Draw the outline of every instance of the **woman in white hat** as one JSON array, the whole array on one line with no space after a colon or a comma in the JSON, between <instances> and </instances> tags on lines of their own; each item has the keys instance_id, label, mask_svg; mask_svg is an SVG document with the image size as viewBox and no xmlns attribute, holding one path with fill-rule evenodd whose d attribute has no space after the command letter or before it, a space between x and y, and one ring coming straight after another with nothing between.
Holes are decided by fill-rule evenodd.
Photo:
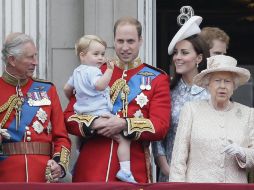
<instances>
[{"instance_id":1,"label":"woman in white hat","mask_svg":"<svg viewBox=\"0 0 254 190\"><path fill-rule=\"evenodd\" d=\"M210 92L211 96L209 100L203 100L186 103L182 109L177 130L170 169L169 181L173 181L211 183L247 183L246 169L254 169L254 115L253 108L248 107L230 100L234 90L239 86L244 84L250 79L250 72L246 69L237 67L237 62L233 57L222 55L217 55L208 58L207 65L207 69L203 71L194 78L194 83L205 88Z\"/></svg>"},{"instance_id":2,"label":"woman in white hat","mask_svg":"<svg viewBox=\"0 0 254 190\"><path fill-rule=\"evenodd\" d=\"M205 42L199 35L200 31L199 25L203 19L199 16L192 16L180 29L176 34L169 45L168 50L169 55L172 55L172 62L174 71L170 86L171 92L171 122L169 132L164 140L153 143L153 153L155 160L160 172L158 177L158 181L163 182L168 181L169 169L169 165L173 149L175 135L177 129L180 111L185 102L191 101L193 100L208 99L208 94L205 89L197 86L193 84L193 77L200 72L206 68L206 59L209 55L209 50Z\"/></svg>"}]
</instances>

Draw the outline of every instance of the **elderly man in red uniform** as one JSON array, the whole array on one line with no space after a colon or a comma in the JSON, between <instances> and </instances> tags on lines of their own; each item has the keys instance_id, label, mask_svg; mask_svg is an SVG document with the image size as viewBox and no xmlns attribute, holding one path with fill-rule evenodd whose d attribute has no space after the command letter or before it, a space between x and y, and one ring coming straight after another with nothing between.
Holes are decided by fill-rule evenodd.
<instances>
[{"instance_id":1,"label":"elderly man in red uniform","mask_svg":"<svg viewBox=\"0 0 254 190\"><path fill-rule=\"evenodd\" d=\"M2 53L2 57L5 64L5 70L0 80L0 86L1 90L0 99L0 143L1 147L0 160L0 182L54 182L65 175L68 166L70 150L70 142L64 122L63 114L58 96L55 87L52 83L32 78L34 70L37 65L37 50L31 37L22 33L11 33L7 38L3 46Z\"/></svg>"},{"instance_id":2,"label":"elderly man in red uniform","mask_svg":"<svg viewBox=\"0 0 254 190\"><path fill-rule=\"evenodd\" d=\"M80 148L80 152L73 175L73 182L102 181L117 181L116 174L119 169L119 164L117 156L117 142L113 140L113 135L121 133L126 138L131 139L130 158L131 170L136 181L141 183L145 183L149 182L150 174L149 150L148 146L150 141L155 141L164 138L168 130L169 126L170 99L169 90L169 78L164 72L142 62L138 56L140 47L142 44L142 36L141 38L142 29L141 24L136 19L129 17L120 18L115 24L114 29L114 37L115 51L119 59L115 60L115 66L110 84L111 88L111 100L113 104L113 112L116 116L108 117L101 117L86 115L78 115L73 113L73 105L75 102L75 98L71 99L69 104L65 112L65 117L68 131L77 136L85 138L85 141ZM102 66L102 72L106 68Z\"/></svg>"}]
</instances>

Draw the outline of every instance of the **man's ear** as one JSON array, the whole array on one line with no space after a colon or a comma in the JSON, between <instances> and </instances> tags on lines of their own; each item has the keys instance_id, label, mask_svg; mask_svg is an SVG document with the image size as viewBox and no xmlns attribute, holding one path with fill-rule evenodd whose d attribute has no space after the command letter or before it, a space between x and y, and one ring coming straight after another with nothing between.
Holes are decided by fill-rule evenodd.
<instances>
[{"instance_id":1,"label":"man's ear","mask_svg":"<svg viewBox=\"0 0 254 190\"><path fill-rule=\"evenodd\" d=\"M143 38L141 36L139 39L139 47L141 47L143 43Z\"/></svg>"},{"instance_id":2,"label":"man's ear","mask_svg":"<svg viewBox=\"0 0 254 190\"><path fill-rule=\"evenodd\" d=\"M16 58L12 55L10 55L9 57L8 55L7 62L8 63L12 66L15 67Z\"/></svg>"}]
</instances>

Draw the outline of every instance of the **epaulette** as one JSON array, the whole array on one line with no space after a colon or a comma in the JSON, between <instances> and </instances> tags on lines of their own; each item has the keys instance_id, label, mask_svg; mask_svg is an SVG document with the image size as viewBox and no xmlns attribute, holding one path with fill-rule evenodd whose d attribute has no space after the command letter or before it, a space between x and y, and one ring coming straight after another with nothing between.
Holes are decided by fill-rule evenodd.
<instances>
[{"instance_id":1,"label":"epaulette","mask_svg":"<svg viewBox=\"0 0 254 190\"><path fill-rule=\"evenodd\" d=\"M48 83L54 85L52 82L44 79L41 79L32 77L33 80L37 82Z\"/></svg>"},{"instance_id":2,"label":"epaulette","mask_svg":"<svg viewBox=\"0 0 254 190\"><path fill-rule=\"evenodd\" d=\"M151 68L163 74L167 74L166 75L168 74L163 70L159 68L149 65L145 63L144 63L147 67Z\"/></svg>"}]
</instances>

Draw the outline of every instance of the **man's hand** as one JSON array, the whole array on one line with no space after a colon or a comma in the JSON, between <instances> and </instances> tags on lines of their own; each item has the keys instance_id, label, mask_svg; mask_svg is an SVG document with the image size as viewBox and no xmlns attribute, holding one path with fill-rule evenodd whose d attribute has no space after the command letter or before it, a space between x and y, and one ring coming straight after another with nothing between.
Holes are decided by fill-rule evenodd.
<instances>
[{"instance_id":1,"label":"man's hand","mask_svg":"<svg viewBox=\"0 0 254 190\"><path fill-rule=\"evenodd\" d=\"M57 182L62 175L62 169L60 165L55 162L55 161L51 159L52 160L48 160L47 165L47 166L50 171L50 173L46 174L46 179L50 182Z\"/></svg>"},{"instance_id":2,"label":"man's hand","mask_svg":"<svg viewBox=\"0 0 254 190\"><path fill-rule=\"evenodd\" d=\"M114 135L119 134L122 130L126 129L127 125L126 124L126 120L113 115L106 115L102 118L96 119L93 125L92 129L96 130L98 135L99 134L105 136L109 138L113 137Z\"/></svg>"}]
</instances>

